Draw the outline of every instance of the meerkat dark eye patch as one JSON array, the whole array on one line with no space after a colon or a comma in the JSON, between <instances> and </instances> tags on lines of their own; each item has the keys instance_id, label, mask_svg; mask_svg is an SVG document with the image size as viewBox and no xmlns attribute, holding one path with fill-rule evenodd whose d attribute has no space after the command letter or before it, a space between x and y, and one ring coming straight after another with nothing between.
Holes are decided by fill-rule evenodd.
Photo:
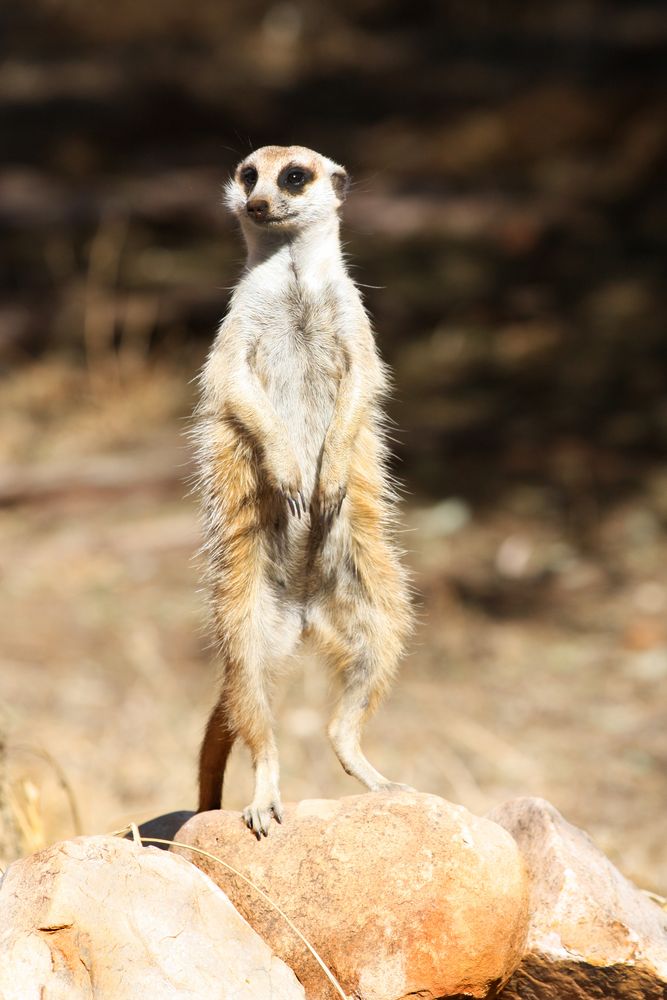
<instances>
[{"instance_id":1,"label":"meerkat dark eye patch","mask_svg":"<svg viewBox=\"0 0 667 1000\"><path fill-rule=\"evenodd\" d=\"M241 181L248 192L254 187L257 182L258 176L257 170L253 167L249 166L241 170L240 175Z\"/></svg>"},{"instance_id":2,"label":"meerkat dark eye patch","mask_svg":"<svg viewBox=\"0 0 667 1000\"><path fill-rule=\"evenodd\" d=\"M285 168L280 174L278 178L278 186L282 189L292 194L296 194L302 192L309 182L313 179L314 175L311 170L293 165Z\"/></svg>"}]
</instances>

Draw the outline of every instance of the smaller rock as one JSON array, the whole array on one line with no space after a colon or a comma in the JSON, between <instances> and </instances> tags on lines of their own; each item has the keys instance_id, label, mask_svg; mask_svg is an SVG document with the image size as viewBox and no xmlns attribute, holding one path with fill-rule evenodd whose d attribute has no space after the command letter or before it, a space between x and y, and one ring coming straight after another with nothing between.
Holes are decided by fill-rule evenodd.
<instances>
[{"instance_id":1,"label":"smaller rock","mask_svg":"<svg viewBox=\"0 0 667 1000\"><path fill-rule=\"evenodd\" d=\"M141 997L168 1000L256 1000L259 996L279 1000L303 1000L305 994L292 972L270 950L234 908L223 892L197 869L179 857L110 837L84 837L62 842L10 866L0 885L0 997L4 1000L100 1000L136 1000Z\"/></svg>"},{"instance_id":2,"label":"smaller rock","mask_svg":"<svg viewBox=\"0 0 667 1000\"><path fill-rule=\"evenodd\" d=\"M664 1000L667 995L667 913L625 878L584 832L569 824L551 804L538 798L519 798L492 810L487 816L513 834L525 859L530 879L530 921L525 958L501 995L504 1000L589 1000L594 997L634 1000Z\"/></svg>"}]
</instances>

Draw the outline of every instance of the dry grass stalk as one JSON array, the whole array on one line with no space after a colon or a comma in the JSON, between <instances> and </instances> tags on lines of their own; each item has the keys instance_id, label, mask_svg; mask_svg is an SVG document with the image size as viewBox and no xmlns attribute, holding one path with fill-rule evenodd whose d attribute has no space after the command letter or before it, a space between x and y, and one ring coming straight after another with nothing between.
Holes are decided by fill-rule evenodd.
<instances>
[{"instance_id":1,"label":"dry grass stalk","mask_svg":"<svg viewBox=\"0 0 667 1000\"><path fill-rule=\"evenodd\" d=\"M18 850L13 859L34 853L44 848L48 841L45 828L44 816L41 804L40 792L36 785L29 779L25 778L16 784L8 786L8 801L19 836L20 841Z\"/></svg>"},{"instance_id":2,"label":"dry grass stalk","mask_svg":"<svg viewBox=\"0 0 667 1000\"><path fill-rule=\"evenodd\" d=\"M73 836L80 836L83 831L83 826L76 796L72 786L63 768L53 755L45 749L24 744L18 745L13 749L20 752L32 754L42 760L49 766L66 798L72 822Z\"/></svg>"}]
</instances>

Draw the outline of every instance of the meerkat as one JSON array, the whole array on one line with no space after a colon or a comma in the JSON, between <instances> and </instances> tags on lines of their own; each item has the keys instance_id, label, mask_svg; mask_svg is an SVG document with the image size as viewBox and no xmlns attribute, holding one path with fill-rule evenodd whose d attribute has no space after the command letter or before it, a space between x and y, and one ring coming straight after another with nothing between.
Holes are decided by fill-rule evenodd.
<instances>
[{"instance_id":1,"label":"meerkat","mask_svg":"<svg viewBox=\"0 0 667 1000\"><path fill-rule=\"evenodd\" d=\"M271 819L282 821L277 748L273 732L270 696L275 673L303 639L311 640L341 679L341 693L327 731L343 769L373 791L407 787L390 782L371 765L360 748L361 726L387 691L411 627L409 585L394 539L396 497L388 471L382 404L389 382L358 290L346 271L339 238L339 211L349 184L346 169L304 146L269 146L256 150L239 164L225 191L227 206L238 220L247 246L247 262L200 377L201 395L195 421L210 603L221 661L220 695L210 716L200 750L198 811L220 808L224 770L233 743L240 737L250 750L255 776L254 798L242 815L255 836L267 835Z\"/></svg>"}]
</instances>

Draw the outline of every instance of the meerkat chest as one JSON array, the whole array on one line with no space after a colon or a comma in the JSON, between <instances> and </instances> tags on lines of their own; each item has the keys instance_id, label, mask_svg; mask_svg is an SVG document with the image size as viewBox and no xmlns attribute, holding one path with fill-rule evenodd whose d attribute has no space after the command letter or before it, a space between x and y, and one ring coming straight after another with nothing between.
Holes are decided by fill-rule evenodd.
<instances>
[{"instance_id":1,"label":"meerkat chest","mask_svg":"<svg viewBox=\"0 0 667 1000\"><path fill-rule=\"evenodd\" d=\"M326 289L321 292L305 292L296 285L288 287L265 313L261 332L256 341L255 350L256 370L269 396L280 413L288 411L294 416L294 407L313 406L320 409L332 406L345 363L344 332L341 328L340 310L334 294Z\"/></svg>"}]
</instances>

